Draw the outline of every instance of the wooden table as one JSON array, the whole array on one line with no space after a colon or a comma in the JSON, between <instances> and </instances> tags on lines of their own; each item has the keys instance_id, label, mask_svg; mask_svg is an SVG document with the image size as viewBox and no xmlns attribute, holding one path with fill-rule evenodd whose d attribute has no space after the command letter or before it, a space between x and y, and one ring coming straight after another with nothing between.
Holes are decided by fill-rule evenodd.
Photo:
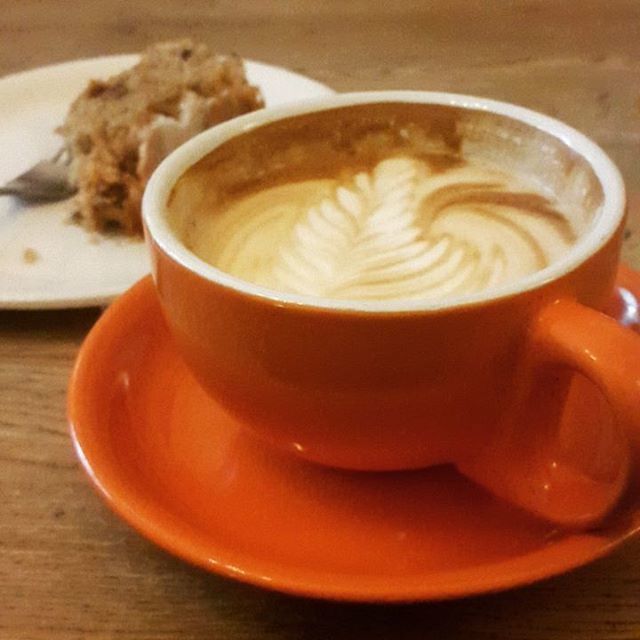
<instances>
[{"instance_id":1,"label":"wooden table","mask_svg":"<svg viewBox=\"0 0 640 640\"><path fill-rule=\"evenodd\" d=\"M103 638L136 639L345 638L640 639L640 539L612 556L566 576L514 592L450 603L386 607L329 603L298 599L243 586L193 569L150 545L114 516L93 493L78 466L69 442L65 417L65 392L70 369L81 340L99 315L99 310L0 313L0 640ZM231 0L178 2L170 0L110 1L4 0L0 14L0 75L56 61L137 50L151 41L189 34L225 51L298 70L341 90L381 88L443 89L485 95L521 103L564 119L598 140L620 165L630 190L640 190L640 5L633 0L567 2L434 0L310 2ZM633 232L624 247L626 258L640 267L640 246Z\"/></svg>"}]
</instances>

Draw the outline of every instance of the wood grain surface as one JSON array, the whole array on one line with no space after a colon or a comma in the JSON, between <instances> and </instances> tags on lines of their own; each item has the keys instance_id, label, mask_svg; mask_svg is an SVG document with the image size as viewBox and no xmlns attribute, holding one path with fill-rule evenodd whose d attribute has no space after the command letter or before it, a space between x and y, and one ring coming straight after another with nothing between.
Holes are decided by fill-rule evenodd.
<instances>
[{"instance_id":1,"label":"wood grain surface","mask_svg":"<svg viewBox=\"0 0 640 640\"><path fill-rule=\"evenodd\" d=\"M69 372L81 341L98 316L99 310L52 312L0 312L0 640L147 639L268 639L426 638L538 640L547 639L640 639L640 541L632 542L611 557L562 577L509 593L448 603L399 606L348 605L300 599L247 587L192 569L146 542L114 516L93 493L78 467L68 438L64 404ZM221 50L298 70L340 90L380 88L446 89L506 99L552 114L585 131L602 145L620 166L631 193L640 189L640 3L630 0L604 2L431 0L289 2L234 0L176 2L171 0L4 0L0 5L0 75L68 59L134 51L159 39L190 35ZM640 246L635 232L640 200L632 194L634 216L625 248L625 259L640 267Z\"/></svg>"}]
</instances>

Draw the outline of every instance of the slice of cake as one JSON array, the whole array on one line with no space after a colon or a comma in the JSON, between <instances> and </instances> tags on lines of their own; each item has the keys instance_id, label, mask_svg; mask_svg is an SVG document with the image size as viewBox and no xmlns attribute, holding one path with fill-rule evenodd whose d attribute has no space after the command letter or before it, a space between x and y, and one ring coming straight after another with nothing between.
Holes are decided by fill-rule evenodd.
<instances>
[{"instance_id":1,"label":"slice of cake","mask_svg":"<svg viewBox=\"0 0 640 640\"><path fill-rule=\"evenodd\" d=\"M79 189L76 198L79 217L85 228L102 232L115 231L130 235L140 234L142 229L140 207L144 187L153 170L168 153L197 133L225 120L264 106L260 91L248 83L241 58L234 55L220 55L212 53L207 46L187 40L156 44L145 51L136 66L105 81L93 80L71 106L65 121L59 130L71 155L70 180Z\"/></svg>"}]
</instances>

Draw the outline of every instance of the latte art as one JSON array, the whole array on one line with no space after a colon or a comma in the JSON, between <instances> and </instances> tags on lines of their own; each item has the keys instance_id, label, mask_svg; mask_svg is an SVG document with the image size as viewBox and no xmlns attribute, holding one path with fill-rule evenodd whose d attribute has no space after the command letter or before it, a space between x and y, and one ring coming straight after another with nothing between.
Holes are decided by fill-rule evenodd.
<instances>
[{"instance_id":1,"label":"latte art","mask_svg":"<svg viewBox=\"0 0 640 640\"><path fill-rule=\"evenodd\" d=\"M540 270L563 254L576 240L570 220L558 212L549 201L510 175L486 165L463 164L444 170L434 170L427 161L416 157L400 156L381 160L369 171L362 171L344 179L308 179L265 188L231 203L212 217L192 248L198 255L223 271L271 289L326 298L362 300L415 299L435 300L490 290Z\"/></svg>"}]
</instances>

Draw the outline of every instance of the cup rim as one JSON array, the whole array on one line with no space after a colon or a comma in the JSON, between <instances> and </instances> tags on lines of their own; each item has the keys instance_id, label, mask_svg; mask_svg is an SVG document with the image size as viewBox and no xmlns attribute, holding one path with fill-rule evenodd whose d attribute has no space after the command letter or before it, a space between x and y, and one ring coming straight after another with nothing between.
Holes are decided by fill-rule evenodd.
<instances>
[{"instance_id":1,"label":"cup rim","mask_svg":"<svg viewBox=\"0 0 640 640\"><path fill-rule=\"evenodd\" d=\"M626 195L624 183L619 170L603 149L585 135L559 120L518 105L470 95L432 91L391 91L387 90L337 94L254 111L211 128L195 136L168 155L154 171L144 191L142 202L142 218L148 244L151 240L173 260L189 271L209 281L252 297L286 306L318 308L349 312L388 312L435 311L495 301L536 289L567 274L593 255L612 238L624 216ZM226 273L201 259L183 245L171 230L166 220L166 203L176 182L188 169L213 150L237 135L243 134L275 121L289 117L366 103L377 104L387 102L433 104L494 113L519 121L553 136L588 161L602 188L603 202L597 218L590 228L563 257L544 268L505 286L486 291L433 301L395 299L386 301L337 299L283 292L257 285Z\"/></svg>"}]
</instances>

